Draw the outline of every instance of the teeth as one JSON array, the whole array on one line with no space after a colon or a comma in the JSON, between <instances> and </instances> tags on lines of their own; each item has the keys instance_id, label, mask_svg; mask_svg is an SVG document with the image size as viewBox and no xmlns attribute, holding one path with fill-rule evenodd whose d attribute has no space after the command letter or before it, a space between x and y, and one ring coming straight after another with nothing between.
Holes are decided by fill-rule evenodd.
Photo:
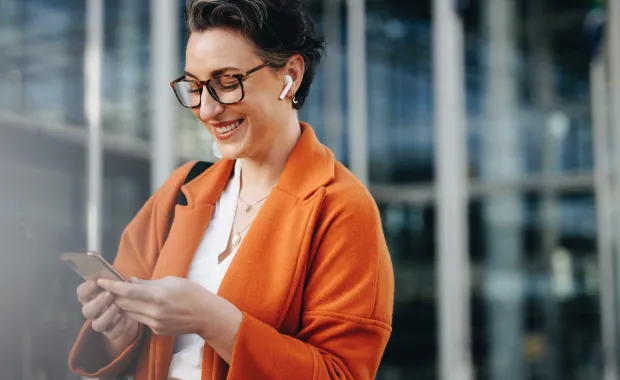
<instances>
[{"instance_id":1,"label":"teeth","mask_svg":"<svg viewBox=\"0 0 620 380\"><path fill-rule=\"evenodd\" d=\"M239 126L242 122L243 121L238 121L226 127L216 128L215 129L218 133L222 134L230 132L239 127Z\"/></svg>"}]
</instances>

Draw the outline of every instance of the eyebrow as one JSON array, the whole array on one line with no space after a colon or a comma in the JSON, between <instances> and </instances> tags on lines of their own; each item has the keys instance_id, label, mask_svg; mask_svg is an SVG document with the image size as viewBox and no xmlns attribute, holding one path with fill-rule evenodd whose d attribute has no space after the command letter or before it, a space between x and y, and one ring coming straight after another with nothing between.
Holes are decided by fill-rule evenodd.
<instances>
[{"instance_id":1,"label":"eyebrow","mask_svg":"<svg viewBox=\"0 0 620 380\"><path fill-rule=\"evenodd\" d=\"M213 77L221 75L228 71L241 71L240 69L235 67L229 66L230 67L226 67L218 69L217 69L211 72L211 77ZM197 79L200 79L195 75L187 71L184 71L184 75L187 76Z\"/></svg>"}]
</instances>

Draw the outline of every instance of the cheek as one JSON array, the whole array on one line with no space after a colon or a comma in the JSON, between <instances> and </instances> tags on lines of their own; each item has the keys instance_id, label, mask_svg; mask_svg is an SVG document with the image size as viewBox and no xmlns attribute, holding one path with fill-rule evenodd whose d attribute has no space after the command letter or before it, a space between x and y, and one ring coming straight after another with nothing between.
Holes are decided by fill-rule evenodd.
<instances>
[{"instance_id":1,"label":"cheek","mask_svg":"<svg viewBox=\"0 0 620 380\"><path fill-rule=\"evenodd\" d=\"M254 96L247 96L243 101L243 102L235 106L230 106L230 109L233 113L249 120L254 127L263 123L264 117L265 105L260 97Z\"/></svg>"},{"instance_id":2,"label":"cheek","mask_svg":"<svg viewBox=\"0 0 620 380\"><path fill-rule=\"evenodd\" d=\"M277 110L280 103L285 101L278 99L285 87L285 83L272 80L265 80L258 83L253 83L251 88L246 94L253 107L260 113L267 115L272 115L273 111Z\"/></svg>"}]
</instances>

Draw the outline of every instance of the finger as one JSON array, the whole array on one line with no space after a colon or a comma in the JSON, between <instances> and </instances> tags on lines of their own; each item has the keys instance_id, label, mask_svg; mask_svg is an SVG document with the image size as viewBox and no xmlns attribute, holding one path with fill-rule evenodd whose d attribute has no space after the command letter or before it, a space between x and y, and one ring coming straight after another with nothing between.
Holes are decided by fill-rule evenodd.
<instances>
[{"instance_id":1,"label":"finger","mask_svg":"<svg viewBox=\"0 0 620 380\"><path fill-rule=\"evenodd\" d=\"M150 327L156 324L156 320L146 315L137 313L129 312L124 312L124 317L134 321L145 325Z\"/></svg>"},{"instance_id":2,"label":"finger","mask_svg":"<svg viewBox=\"0 0 620 380\"><path fill-rule=\"evenodd\" d=\"M99 286L108 291L122 297L145 301L153 301L155 298L154 291L154 287L143 284L115 281L105 279L101 279L96 282Z\"/></svg>"},{"instance_id":3,"label":"finger","mask_svg":"<svg viewBox=\"0 0 620 380\"><path fill-rule=\"evenodd\" d=\"M83 305L82 312L85 318L90 320L94 320L101 315L105 308L109 306L114 301L114 296L108 292L104 291L97 296L92 300Z\"/></svg>"},{"instance_id":4,"label":"finger","mask_svg":"<svg viewBox=\"0 0 620 380\"><path fill-rule=\"evenodd\" d=\"M114 318L113 322L111 323L114 325L118 323L120 323L119 322L123 316L122 312L119 307L119 311Z\"/></svg>"},{"instance_id":5,"label":"finger","mask_svg":"<svg viewBox=\"0 0 620 380\"><path fill-rule=\"evenodd\" d=\"M126 318L127 318L144 325L150 328L154 333L158 335L162 335L161 328L162 327L160 323L154 319L146 315L135 313L129 312L125 312L124 314Z\"/></svg>"},{"instance_id":6,"label":"finger","mask_svg":"<svg viewBox=\"0 0 620 380\"><path fill-rule=\"evenodd\" d=\"M110 328L103 333L108 339L113 340L120 337L124 332L127 326L127 317L121 313L117 313L118 319Z\"/></svg>"},{"instance_id":7,"label":"finger","mask_svg":"<svg viewBox=\"0 0 620 380\"><path fill-rule=\"evenodd\" d=\"M124 311L139 314L152 316L154 309L153 304L139 300L117 296L114 302L118 307Z\"/></svg>"},{"instance_id":8,"label":"finger","mask_svg":"<svg viewBox=\"0 0 620 380\"><path fill-rule=\"evenodd\" d=\"M93 329L98 332L105 332L113 327L115 319L118 321L119 320L115 318L119 315L119 308L113 304L107 308L103 313L93 321L91 325Z\"/></svg>"},{"instance_id":9,"label":"finger","mask_svg":"<svg viewBox=\"0 0 620 380\"><path fill-rule=\"evenodd\" d=\"M77 290L77 294L78 300L81 304L85 304L95 298L102 290L94 281L88 281L84 282L78 286Z\"/></svg>"}]
</instances>

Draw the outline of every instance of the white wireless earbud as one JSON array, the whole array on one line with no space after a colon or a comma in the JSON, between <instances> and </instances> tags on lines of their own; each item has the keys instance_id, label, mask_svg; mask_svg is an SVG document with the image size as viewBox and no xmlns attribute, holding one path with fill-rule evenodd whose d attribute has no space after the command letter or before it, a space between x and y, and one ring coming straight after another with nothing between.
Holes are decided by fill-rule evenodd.
<instances>
[{"instance_id":1,"label":"white wireless earbud","mask_svg":"<svg viewBox=\"0 0 620 380\"><path fill-rule=\"evenodd\" d=\"M283 100L288 92L291 88L293 84L293 80L291 76L287 74L284 77L287 83L284 89L279 98L281 100Z\"/></svg>"}]
</instances>

